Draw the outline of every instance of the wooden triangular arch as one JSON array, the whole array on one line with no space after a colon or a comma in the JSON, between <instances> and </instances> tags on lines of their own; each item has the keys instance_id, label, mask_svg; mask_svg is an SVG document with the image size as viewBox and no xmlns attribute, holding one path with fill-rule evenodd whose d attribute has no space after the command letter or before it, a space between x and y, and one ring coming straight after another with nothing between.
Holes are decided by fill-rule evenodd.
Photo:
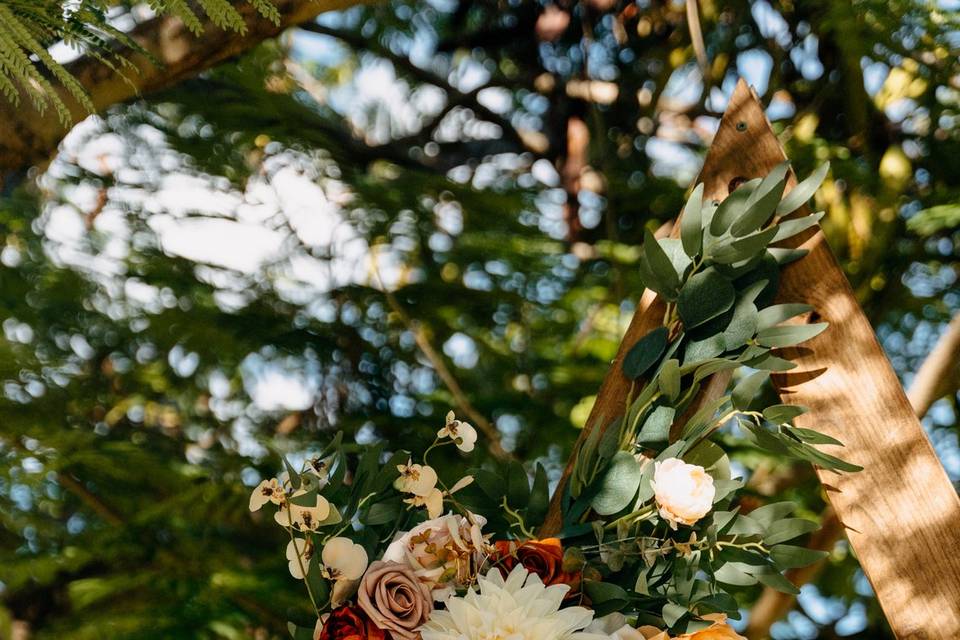
<instances>
[{"instance_id":1,"label":"wooden triangular arch","mask_svg":"<svg viewBox=\"0 0 960 640\"><path fill-rule=\"evenodd\" d=\"M826 447L826 451L864 467L862 472L842 475L818 469L818 475L897 638L936 639L960 638L960 499L940 463L870 325L820 230L815 228L792 244L809 250L808 256L784 268L779 295L781 302L804 302L816 309L802 322L829 321L829 329L790 355L800 366L773 379L784 401L810 408L796 423L819 430L843 442L846 448ZM786 158L755 93L741 80L733 93L697 182L704 183L704 198L722 199L741 181L765 175ZM643 295L614 362L602 384L589 419L573 455L601 414L608 422L622 414L630 383L620 370L623 357L636 341L661 323L665 305L648 289ZM556 533L561 526L560 500L572 463L572 456L541 533ZM721 394L729 380L715 375L700 400ZM792 175L787 189L797 184ZM794 215L807 215L805 207Z\"/></svg>"}]
</instances>

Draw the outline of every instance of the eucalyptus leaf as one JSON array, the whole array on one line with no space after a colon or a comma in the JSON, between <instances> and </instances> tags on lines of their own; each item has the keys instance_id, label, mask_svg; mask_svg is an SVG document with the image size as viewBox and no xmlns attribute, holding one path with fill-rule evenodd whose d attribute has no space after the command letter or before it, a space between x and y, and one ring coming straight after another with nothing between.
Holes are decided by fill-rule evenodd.
<instances>
[{"instance_id":1,"label":"eucalyptus leaf","mask_svg":"<svg viewBox=\"0 0 960 640\"><path fill-rule=\"evenodd\" d=\"M692 340L687 346L683 353L683 368L693 367L701 363L709 361L721 354L726 347L726 343L723 338L723 334L719 334L702 340Z\"/></svg>"},{"instance_id":2,"label":"eucalyptus leaf","mask_svg":"<svg viewBox=\"0 0 960 640\"><path fill-rule=\"evenodd\" d=\"M678 396L680 391L681 379L679 363L676 359L670 359L664 362L658 375L659 384L661 391L670 401L674 401Z\"/></svg>"},{"instance_id":3,"label":"eucalyptus leaf","mask_svg":"<svg viewBox=\"0 0 960 640\"><path fill-rule=\"evenodd\" d=\"M828 552L797 546L781 544L773 546L770 550L770 558L780 569L792 569L807 566L816 562L828 556Z\"/></svg>"},{"instance_id":4,"label":"eucalyptus leaf","mask_svg":"<svg viewBox=\"0 0 960 640\"><path fill-rule=\"evenodd\" d=\"M739 301L734 308L733 316L729 324L722 334L724 343L725 351L733 351L745 345L755 334L758 327L758 311L753 302L746 298Z\"/></svg>"},{"instance_id":5,"label":"eucalyptus leaf","mask_svg":"<svg viewBox=\"0 0 960 640\"><path fill-rule=\"evenodd\" d=\"M776 572L770 571L757 574L757 579L763 584L776 590L788 594L795 595L800 593L799 589L778 572Z\"/></svg>"},{"instance_id":6,"label":"eucalyptus leaf","mask_svg":"<svg viewBox=\"0 0 960 640\"><path fill-rule=\"evenodd\" d=\"M724 313L732 307L736 298L736 291L730 281L712 267L691 276L681 289L677 301L677 309L686 329L692 329Z\"/></svg>"},{"instance_id":7,"label":"eucalyptus leaf","mask_svg":"<svg viewBox=\"0 0 960 640\"><path fill-rule=\"evenodd\" d=\"M758 308L763 308L772 303L779 287L780 279L780 266L768 249L754 269L736 279L734 285L737 291L745 291L752 285L761 281L766 283L754 302Z\"/></svg>"},{"instance_id":8,"label":"eucalyptus leaf","mask_svg":"<svg viewBox=\"0 0 960 640\"><path fill-rule=\"evenodd\" d=\"M734 407L740 410L747 410L761 388L769 379L769 372L763 371L758 371L746 377L735 386L731 394L731 400Z\"/></svg>"},{"instance_id":9,"label":"eucalyptus leaf","mask_svg":"<svg viewBox=\"0 0 960 640\"><path fill-rule=\"evenodd\" d=\"M818 523L813 521L802 518L788 518L772 522L767 528L767 532L764 538L764 543L768 545L774 545L791 540L807 533L817 530L819 527Z\"/></svg>"},{"instance_id":10,"label":"eucalyptus leaf","mask_svg":"<svg viewBox=\"0 0 960 640\"><path fill-rule=\"evenodd\" d=\"M793 405L780 404L769 406L763 409L762 413L765 419L776 424L781 424L788 423L794 418L807 412L807 408L799 405Z\"/></svg>"},{"instance_id":11,"label":"eucalyptus leaf","mask_svg":"<svg viewBox=\"0 0 960 640\"><path fill-rule=\"evenodd\" d=\"M747 202L750 198L753 192L762 181L758 178L746 182L741 185L722 201L712 217L709 228L711 236L716 238L722 236L730 227L745 211Z\"/></svg>"},{"instance_id":12,"label":"eucalyptus leaf","mask_svg":"<svg viewBox=\"0 0 960 640\"><path fill-rule=\"evenodd\" d=\"M760 328L766 328L774 326L796 316L812 311L813 307L809 305L800 303L788 303L786 304L779 304L762 309L759 313L758 322Z\"/></svg>"},{"instance_id":13,"label":"eucalyptus leaf","mask_svg":"<svg viewBox=\"0 0 960 640\"><path fill-rule=\"evenodd\" d=\"M778 233L776 228L772 227L727 243L719 243L710 251L709 258L714 261L721 264L731 264L752 258L763 253Z\"/></svg>"},{"instance_id":14,"label":"eucalyptus leaf","mask_svg":"<svg viewBox=\"0 0 960 640\"><path fill-rule=\"evenodd\" d=\"M743 570L741 563L732 562L728 562L713 573L717 581L726 584L736 586L750 586L757 583L757 578Z\"/></svg>"},{"instance_id":15,"label":"eucalyptus leaf","mask_svg":"<svg viewBox=\"0 0 960 640\"><path fill-rule=\"evenodd\" d=\"M745 212L731 224L731 234L736 237L744 236L760 228L771 219L781 199L786 183L786 179L789 163L785 161L773 169L761 182L748 199Z\"/></svg>"},{"instance_id":16,"label":"eucalyptus leaf","mask_svg":"<svg viewBox=\"0 0 960 640\"><path fill-rule=\"evenodd\" d=\"M670 406L662 405L655 408L647 418L641 428L636 441L641 444L648 444L668 441L671 427L675 417L675 409Z\"/></svg>"},{"instance_id":17,"label":"eucalyptus leaf","mask_svg":"<svg viewBox=\"0 0 960 640\"><path fill-rule=\"evenodd\" d=\"M692 258L700 254L702 238L702 200L704 185L699 183L691 193L680 219L681 240L684 251Z\"/></svg>"},{"instance_id":18,"label":"eucalyptus leaf","mask_svg":"<svg viewBox=\"0 0 960 640\"><path fill-rule=\"evenodd\" d=\"M657 291L668 300L674 300L681 283L680 279L670 259L654 236L649 230L645 230L642 257L657 283Z\"/></svg>"},{"instance_id":19,"label":"eucalyptus leaf","mask_svg":"<svg viewBox=\"0 0 960 640\"><path fill-rule=\"evenodd\" d=\"M794 346L811 339L821 333L828 327L828 323L814 323L812 324L800 324L780 325L761 329L757 334L757 343L764 346L775 348Z\"/></svg>"},{"instance_id":20,"label":"eucalyptus leaf","mask_svg":"<svg viewBox=\"0 0 960 640\"><path fill-rule=\"evenodd\" d=\"M828 161L819 167L807 178L796 185L783 199L777 207L776 213L781 216L791 213L805 204L814 194L820 186L826 176L830 166Z\"/></svg>"},{"instance_id":21,"label":"eucalyptus leaf","mask_svg":"<svg viewBox=\"0 0 960 640\"><path fill-rule=\"evenodd\" d=\"M755 369L776 372L788 371L797 367L797 363L767 353L755 359L747 361L745 364Z\"/></svg>"},{"instance_id":22,"label":"eucalyptus leaf","mask_svg":"<svg viewBox=\"0 0 960 640\"><path fill-rule=\"evenodd\" d=\"M624 509L632 503L640 484L641 476L641 465L630 452L621 451L614 456L601 482L599 491L590 503L594 511L600 515L611 515Z\"/></svg>"},{"instance_id":23,"label":"eucalyptus leaf","mask_svg":"<svg viewBox=\"0 0 960 640\"><path fill-rule=\"evenodd\" d=\"M826 212L821 211L816 213L799 218L782 221L775 226L776 232L772 242L779 242L794 236L816 225L824 216Z\"/></svg>"},{"instance_id":24,"label":"eucalyptus leaf","mask_svg":"<svg viewBox=\"0 0 960 640\"><path fill-rule=\"evenodd\" d=\"M621 366L625 376L630 379L635 380L639 378L645 373L660 359L667 347L668 331L667 327L657 327L639 340L627 353Z\"/></svg>"},{"instance_id":25,"label":"eucalyptus leaf","mask_svg":"<svg viewBox=\"0 0 960 640\"><path fill-rule=\"evenodd\" d=\"M784 519L794 513L797 507L795 503L788 501L782 501L765 505L751 511L749 516L765 528L769 527L773 522Z\"/></svg>"},{"instance_id":26,"label":"eucalyptus leaf","mask_svg":"<svg viewBox=\"0 0 960 640\"><path fill-rule=\"evenodd\" d=\"M842 442L830 436L811 429L796 427L789 427L786 431L804 442L812 444L832 445L843 446Z\"/></svg>"},{"instance_id":27,"label":"eucalyptus leaf","mask_svg":"<svg viewBox=\"0 0 960 640\"><path fill-rule=\"evenodd\" d=\"M785 266L806 256L810 252L805 249L779 248L780 247L770 247L767 251L775 260L778 265Z\"/></svg>"}]
</instances>

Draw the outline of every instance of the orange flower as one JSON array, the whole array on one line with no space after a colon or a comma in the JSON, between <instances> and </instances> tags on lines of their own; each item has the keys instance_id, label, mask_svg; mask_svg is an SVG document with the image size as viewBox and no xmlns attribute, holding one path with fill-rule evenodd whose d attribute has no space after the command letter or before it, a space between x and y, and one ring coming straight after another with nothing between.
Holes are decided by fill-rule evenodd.
<instances>
[{"instance_id":1,"label":"orange flower","mask_svg":"<svg viewBox=\"0 0 960 640\"><path fill-rule=\"evenodd\" d=\"M522 565L528 572L538 575L545 585L565 584L571 587L567 595L568 599L579 591L581 579L581 571L565 571L563 565L564 551L558 538L548 538L540 540L531 540L519 543L512 541L498 541L494 544L496 552L495 561L505 576L518 564Z\"/></svg>"},{"instance_id":2,"label":"orange flower","mask_svg":"<svg viewBox=\"0 0 960 640\"><path fill-rule=\"evenodd\" d=\"M695 632L680 635L671 638L666 631L662 631L650 626L644 626L637 630L646 640L747 640L742 636L736 633L726 622L726 616L722 614L709 614L701 617L712 622L711 626Z\"/></svg>"},{"instance_id":3,"label":"orange flower","mask_svg":"<svg viewBox=\"0 0 960 640\"><path fill-rule=\"evenodd\" d=\"M704 619L714 622L710 627L688 634L677 636L675 640L747 640L745 638L734 631L726 622L726 616L722 614L712 614L703 616Z\"/></svg>"}]
</instances>

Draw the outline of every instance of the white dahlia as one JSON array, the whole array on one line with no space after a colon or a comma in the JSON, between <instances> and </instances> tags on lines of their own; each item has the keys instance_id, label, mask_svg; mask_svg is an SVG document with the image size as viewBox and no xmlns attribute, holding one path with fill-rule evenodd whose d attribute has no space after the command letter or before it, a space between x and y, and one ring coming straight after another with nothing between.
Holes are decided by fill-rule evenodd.
<instances>
[{"instance_id":1,"label":"white dahlia","mask_svg":"<svg viewBox=\"0 0 960 640\"><path fill-rule=\"evenodd\" d=\"M472 589L463 597L452 597L446 600L446 610L435 610L421 630L423 640L606 640L607 636L588 633L581 631L593 620L593 612L583 607L559 608L569 587L565 585L544 586L539 577L518 565L505 580L496 569L478 578L479 592Z\"/></svg>"}]
</instances>

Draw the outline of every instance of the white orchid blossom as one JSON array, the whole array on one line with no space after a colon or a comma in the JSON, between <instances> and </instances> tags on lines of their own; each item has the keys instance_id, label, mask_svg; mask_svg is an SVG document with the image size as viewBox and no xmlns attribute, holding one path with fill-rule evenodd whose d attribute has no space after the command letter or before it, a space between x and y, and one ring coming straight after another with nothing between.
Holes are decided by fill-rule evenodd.
<instances>
[{"instance_id":1,"label":"white orchid blossom","mask_svg":"<svg viewBox=\"0 0 960 640\"><path fill-rule=\"evenodd\" d=\"M447 413L445 426L437 432L437 437L441 439L449 437L461 451L468 452L473 450L478 437L476 430L471 424L463 421L457 420L453 411Z\"/></svg>"}]
</instances>

